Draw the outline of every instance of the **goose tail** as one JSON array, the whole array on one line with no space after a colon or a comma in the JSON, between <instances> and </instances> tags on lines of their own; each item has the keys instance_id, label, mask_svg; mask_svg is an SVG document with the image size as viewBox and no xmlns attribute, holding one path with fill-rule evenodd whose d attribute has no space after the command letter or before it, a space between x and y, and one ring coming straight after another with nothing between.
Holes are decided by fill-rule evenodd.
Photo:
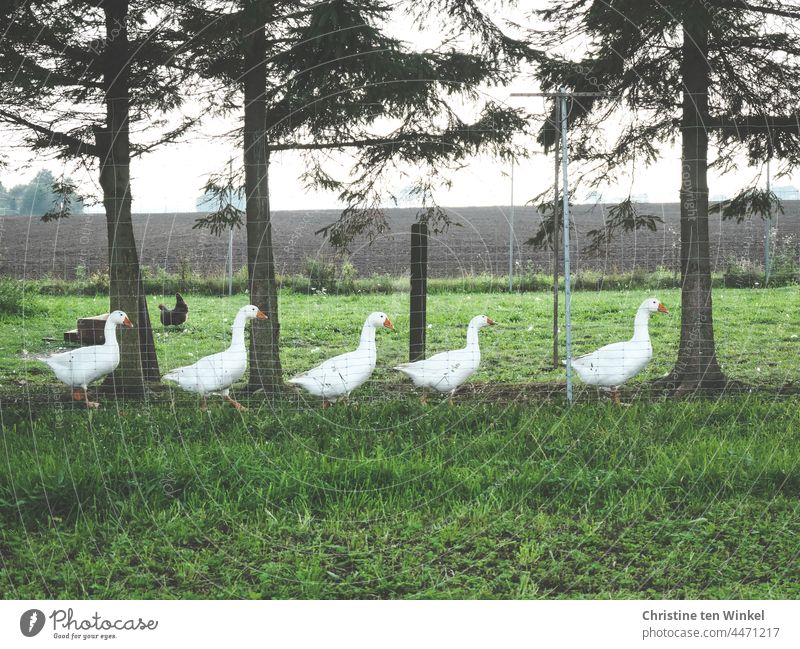
<instances>
[{"instance_id":1,"label":"goose tail","mask_svg":"<svg viewBox=\"0 0 800 649\"><path fill-rule=\"evenodd\" d=\"M179 370L172 370L162 376L162 380L174 382L178 383L179 377Z\"/></svg>"},{"instance_id":2,"label":"goose tail","mask_svg":"<svg viewBox=\"0 0 800 649\"><path fill-rule=\"evenodd\" d=\"M47 356L33 356L34 359L41 362L45 364L52 369L55 369L59 364L58 360L56 355L51 355Z\"/></svg>"}]
</instances>

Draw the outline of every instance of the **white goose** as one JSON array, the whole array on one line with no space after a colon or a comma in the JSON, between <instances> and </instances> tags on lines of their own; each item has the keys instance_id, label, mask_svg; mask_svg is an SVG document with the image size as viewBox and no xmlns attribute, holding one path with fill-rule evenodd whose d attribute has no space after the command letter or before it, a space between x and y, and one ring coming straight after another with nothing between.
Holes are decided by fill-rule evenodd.
<instances>
[{"instance_id":1,"label":"white goose","mask_svg":"<svg viewBox=\"0 0 800 649\"><path fill-rule=\"evenodd\" d=\"M104 344L85 347L38 358L53 370L57 378L73 389L73 401L85 401L88 408L99 408L99 403L90 401L88 397L88 384L114 371L119 364L120 358L119 346L116 336L116 327L120 325L131 328L133 324L123 311L117 310L109 314L104 327Z\"/></svg>"},{"instance_id":2,"label":"white goose","mask_svg":"<svg viewBox=\"0 0 800 649\"><path fill-rule=\"evenodd\" d=\"M600 387L611 388L612 397L615 403L620 403L619 385L620 386L643 370L652 357L653 353L649 335L648 325L651 314L657 312L668 313L667 308L657 299L651 298L644 301L638 309L635 317L633 338L627 341L607 345L589 354L573 359L572 365L584 383Z\"/></svg>"},{"instance_id":3,"label":"white goose","mask_svg":"<svg viewBox=\"0 0 800 649\"><path fill-rule=\"evenodd\" d=\"M455 390L459 387L478 369L480 362L480 352L478 334L480 328L497 324L485 315L478 315L471 320L467 329L467 335L466 346L461 349L436 354L427 359L403 364L394 368L410 377L417 387L432 389L442 393L450 393L450 400Z\"/></svg>"},{"instance_id":4,"label":"white goose","mask_svg":"<svg viewBox=\"0 0 800 649\"><path fill-rule=\"evenodd\" d=\"M378 328L394 329L393 325L384 312L373 312L367 318L362 329L358 348L354 351L342 354L327 360L318 366L291 378L288 382L300 386L311 394L322 398L324 408L349 394L368 380L376 367L376 350L375 335Z\"/></svg>"},{"instance_id":5,"label":"white goose","mask_svg":"<svg viewBox=\"0 0 800 649\"><path fill-rule=\"evenodd\" d=\"M267 315L254 305L248 305L239 309L232 326L232 339L230 347L225 351L204 357L192 365L174 369L164 375L162 379L177 383L183 390L200 394L202 398L200 409L204 412L207 408L207 396L213 394L219 394L236 409L240 410L244 407L228 395L230 387L244 375L247 367L247 353L244 332L246 322L255 318L266 319Z\"/></svg>"}]
</instances>

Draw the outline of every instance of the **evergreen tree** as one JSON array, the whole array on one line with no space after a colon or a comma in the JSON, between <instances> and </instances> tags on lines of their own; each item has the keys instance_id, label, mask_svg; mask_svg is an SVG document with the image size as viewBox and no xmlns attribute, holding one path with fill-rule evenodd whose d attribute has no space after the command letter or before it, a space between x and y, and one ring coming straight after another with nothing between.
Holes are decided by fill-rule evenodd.
<instances>
[{"instance_id":1,"label":"evergreen tree","mask_svg":"<svg viewBox=\"0 0 800 649\"><path fill-rule=\"evenodd\" d=\"M661 147L679 138L681 149L680 177L676 168L676 187L680 187L680 224L682 293L681 336L678 361L664 384L677 394L724 387L728 382L717 361L714 340L708 219L708 166L726 171L735 166L740 155L755 167L772 158L780 161L783 174L800 164L800 42L797 36L800 12L795 4L773 0L665 0L656 4L631 0L552 0L547 9L534 13L546 26L534 36L542 48L536 72L544 90L603 92L607 96L576 98L570 105L571 159L585 162L589 177L599 184L636 165L649 165L660 158ZM774 203L774 197L749 186L724 207L728 216L744 210L764 214ZM616 136L608 143L601 134L613 116ZM541 138L545 144L553 144L553 129L542 129ZM561 53L567 44L574 44L568 56ZM714 154L709 164L709 147Z\"/></svg>"},{"instance_id":2,"label":"evergreen tree","mask_svg":"<svg viewBox=\"0 0 800 649\"><path fill-rule=\"evenodd\" d=\"M107 220L111 309L124 309L135 323L135 329L120 333L121 361L112 378L118 391L141 395L145 379L158 380L159 374L131 219L130 159L183 132L189 125L188 120L170 131L163 127L152 140L131 142L131 130L135 128L139 139L152 125L163 126L157 117L180 104L180 76L175 51L181 35L170 29L171 3L148 0L30 0L4 3L0 19L0 120L19 129L33 149L55 150L60 158L81 160L99 166L99 178Z\"/></svg>"},{"instance_id":3,"label":"evergreen tree","mask_svg":"<svg viewBox=\"0 0 800 649\"><path fill-rule=\"evenodd\" d=\"M446 182L445 169L462 164L467 157L487 150L506 157L513 154L512 134L526 128L523 115L491 101L478 102L480 85L507 82L517 64L530 54L527 46L505 35L474 0L444 0L399 4L419 22L444 31L442 47L419 51L385 33L393 14L393 5L376 0L279 0L273 1L241 0L229 3L197 2L184 12L186 30L194 36L191 47L196 68L209 79L221 79L231 92L219 98L221 109L229 112L241 105L250 299L268 313L269 320L252 327L250 376L252 388L273 392L282 384L279 348L279 323L269 202L269 163L278 151L304 151L309 157L305 183L337 192L346 206L341 219L323 231L336 246L345 247L355 236L383 231L387 226L381 206L385 201L385 179L395 165L418 167L420 179L414 189L426 205L420 216L435 228L447 225L447 215L432 203L432 188L438 180ZM327 172L315 152L345 150L358 152L352 177L338 178ZM482 104L470 121L459 116L459 103L466 101Z\"/></svg>"}]
</instances>

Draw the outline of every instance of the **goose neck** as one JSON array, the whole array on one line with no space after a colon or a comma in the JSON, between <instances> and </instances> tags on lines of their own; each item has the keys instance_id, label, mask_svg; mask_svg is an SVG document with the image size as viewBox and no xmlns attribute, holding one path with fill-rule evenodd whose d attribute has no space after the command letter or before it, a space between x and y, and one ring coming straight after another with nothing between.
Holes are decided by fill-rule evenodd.
<instances>
[{"instance_id":1,"label":"goose neck","mask_svg":"<svg viewBox=\"0 0 800 649\"><path fill-rule=\"evenodd\" d=\"M118 346L118 343L116 335L116 323L110 320L110 318L106 320L104 327L104 344L110 346Z\"/></svg>"},{"instance_id":2,"label":"goose neck","mask_svg":"<svg viewBox=\"0 0 800 649\"><path fill-rule=\"evenodd\" d=\"M246 316L242 313L238 313L234 321L232 327L232 337L231 348L245 348L244 332L246 321Z\"/></svg>"},{"instance_id":3,"label":"goose neck","mask_svg":"<svg viewBox=\"0 0 800 649\"><path fill-rule=\"evenodd\" d=\"M634 333L633 340L649 340L649 328L648 328L650 316L650 312L645 309L639 309L637 312L634 323Z\"/></svg>"},{"instance_id":4,"label":"goose neck","mask_svg":"<svg viewBox=\"0 0 800 649\"><path fill-rule=\"evenodd\" d=\"M362 350L366 349L371 350L375 350L375 338L376 334L375 327L372 326L366 321L361 332L358 350Z\"/></svg>"},{"instance_id":5,"label":"goose neck","mask_svg":"<svg viewBox=\"0 0 800 649\"><path fill-rule=\"evenodd\" d=\"M469 324L467 331L467 337L466 348L479 349L479 328L473 324Z\"/></svg>"}]
</instances>

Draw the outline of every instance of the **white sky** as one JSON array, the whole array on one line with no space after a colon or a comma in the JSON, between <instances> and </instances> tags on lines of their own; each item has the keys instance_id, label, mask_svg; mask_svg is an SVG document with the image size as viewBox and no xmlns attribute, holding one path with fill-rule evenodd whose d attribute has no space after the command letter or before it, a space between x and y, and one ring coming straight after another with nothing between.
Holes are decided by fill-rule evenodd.
<instances>
[{"instance_id":1,"label":"white sky","mask_svg":"<svg viewBox=\"0 0 800 649\"><path fill-rule=\"evenodd\" d=\"M222 143L215 143L203 139L163 147L132 163L133 212L175 212L194 211L197 198L209 173L221 170L232 154L238 156ZM452 174L453 187L436 192L439 205L450 206L508 205L511 199L510 166L485 156L473 159L465 168ZM304 170L304 162L299 155L287 151L273 156L270 172L271 206L275 210L339 208L336 196L330 193L306 190L298 179ZM625 177L618 183L601 189L604 199L609 201L632 194L646 197L650 202L677 202L680 177L680 152L675 148L665 148L658 164L637 170L635 182ZM514 202L520 204L553 185L553 157L536 154L531 159L520 162L515 169ZM47 167L58 177L65 169L62 162L33 157L17 149L11 154L12 164L0 173L0 180L7 188L15 184L29 181L39 167ZM758 171L744 166L738 171L721 177L711 172L709 182L711 195L731 195L751 181ZM79 182L83 190L98 195L96 180L83 170L74 170L67 166L66 171ZM398 176L393 191L398 192L408 181ZM776 181L779 185L797 184L796 177ZM530 142L530 150L539 150L535 142ZM585 200L585 195L578 195L578 202ZM342 164L342 175L348 168ZM99 206L90 210L100 211Z\"/></svg>"},{"instance_id":2,"label":"white sky","mask_svg":"<svg viewBox=\"0 0 800 649\"><path fill-rule=\"evenodd\" d=\"M240 154L234 152L224 143L201 136L185 142L163 147L132 163L132 180L133 208L135 212L161 212L194 211L196 201L209 173L220 171L233 154L238 161ZM486 157L472 159L467 167L452 175L453 187L436 193L439 204L452 207L508 204L511 199L510 167ZM335 195L306 190L298 179L305 167L301 156L287 152L274 155L270 169L271 204L274 210L339 208ZM680 178L679 151L675 148L665 148L658 163L647 169L637 169L635 183L628 179L601 189L604 199L611 200L632 194L642 196L653 202L677 202ZM40 167L47 167L57 176L66 171L78 182L84 192L99 195L96 180L82 171L45 158L34 158L27 150L13 149L9 152L10 166L0 171L0 181L7 187L29 180ZM515 172L514 202L519 205L553 184L553 159L540 154L519 164ZM722 177L711 173L709 180L711 195L731 195L753 180L759 171L742 165L738 171ZM495 99L538 111L542 105L541 98L521 99L510 98L511 92L535 92L529 81L518 80L511 87L491 91ZM236 125L217 120L204 124L203 133L223 133ZM409 23L401 17L394 26L396 32L408 37ZM431 34L421 34L413 41L432 45ZM409 181L398 176L393 191L400 191ZM796 177L777 180L778 185L798 184ZM348 155L336 158L342 161L342 176L347 167ZM531 140L531 151L539 147ZM585 195L578 195L578 201L585 200Z\"/></svg>"}]
</instances>

